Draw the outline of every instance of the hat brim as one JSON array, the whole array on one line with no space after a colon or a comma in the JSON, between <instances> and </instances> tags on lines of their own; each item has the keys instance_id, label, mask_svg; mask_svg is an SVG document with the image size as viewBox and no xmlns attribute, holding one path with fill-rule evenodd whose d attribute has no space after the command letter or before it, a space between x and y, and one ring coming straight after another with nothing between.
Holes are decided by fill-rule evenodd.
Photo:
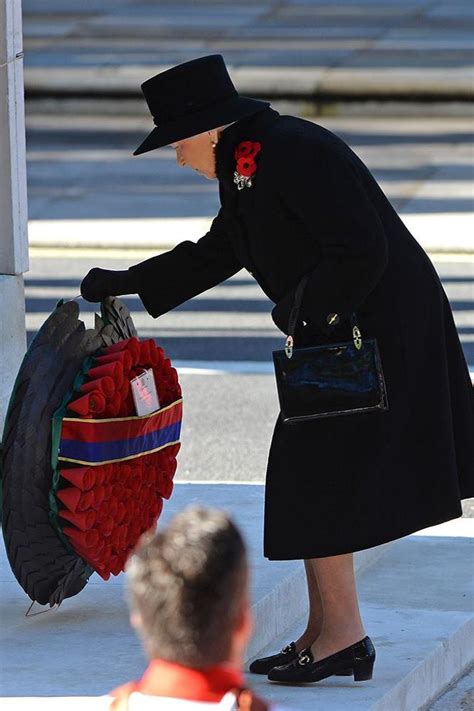
<instances>
[{"instance_id":1,"label":"hat brim","mask_svg":"<svg viewBox=\"0 0 474 711\"><path fill-rule=\"evenodd\" d=\"M133 153L134 156L156 149L212 129L248 116L270 106L270 102L237 95L227 100L198 112L155 127Z\"/></svg>"}]
</instances>

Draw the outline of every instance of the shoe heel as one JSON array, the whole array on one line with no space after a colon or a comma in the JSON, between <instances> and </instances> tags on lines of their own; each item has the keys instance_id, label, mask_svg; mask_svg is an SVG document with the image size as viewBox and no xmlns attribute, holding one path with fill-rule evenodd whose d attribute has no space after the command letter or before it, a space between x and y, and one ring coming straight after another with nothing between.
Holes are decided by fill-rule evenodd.
<instances>
[{"instance_id":1,"label":"shoe heel","mask_svg":"<svg viewBox=\"0 0 474 711\"><path fill-rule=\"evenodd\" d=\"M373 672L374 660L369 658L370 659L365 659L354 661L353 670L354 677L354 681L360 681L369 680L373 677Z\"/></svg>"}]
</instances>

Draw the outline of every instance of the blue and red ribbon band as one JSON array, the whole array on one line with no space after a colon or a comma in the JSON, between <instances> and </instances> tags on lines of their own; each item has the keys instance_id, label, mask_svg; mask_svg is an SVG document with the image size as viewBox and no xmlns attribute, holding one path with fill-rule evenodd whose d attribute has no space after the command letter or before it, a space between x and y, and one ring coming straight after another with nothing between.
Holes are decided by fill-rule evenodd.
<instances>
[{"instance_id":1,"label":"blue and red ribbon band","mask_svg":"<svg viewBox=\"0 0 474 711\"><path fill-rule=\"evenodd\" d=\"M179 441L182 418L182 398L150 415L103 419L86 419L65 417L62 421L58 460L68 462L93 466L129 460L155 452Z\"/></svg>"}]
</instances>

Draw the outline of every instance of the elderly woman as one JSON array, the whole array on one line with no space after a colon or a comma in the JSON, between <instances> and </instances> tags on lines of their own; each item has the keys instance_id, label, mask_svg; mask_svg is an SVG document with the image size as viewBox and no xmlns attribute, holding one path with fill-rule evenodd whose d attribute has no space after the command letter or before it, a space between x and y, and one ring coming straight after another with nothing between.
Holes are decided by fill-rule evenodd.
<instances>
[{"instance_id":1,"label":"elderly woman","mask_svg":"<svg viewBox=\"0 0 474 711\"><path fill-rule=\"evenodd\" d=\"M250 670L287 683L318 681L333 674L353 674L356 681L372 678L375 650L361 620L353 567L353 554L462 515L461 499L474 495L474 437L473 390L448 299L430 259L403 223L366 166L340 137L318 124L274 111L270 104L238 95L220 55L209 55L174 67L148 80L141 86L156 125L134 155L169 145L176 149L177 161L218 182L221 206L208 232L195 243L185 240L172 249L120 272L93 268L82 281L81 292L88 301L98 301L109 295L138 293L147 311L155 318L246 268L273 303L272 320L286 335L297 283L307 274L295 340L296 347L345 341L351 338L350 317L355 310L362 335L377 339L385 379L388 409L286 423L278 413L269 454L265 488L264 555L270 560L303 559L309 594L309 621L299 637L273 656L253 661Z\"/></svg>"}]
</instances>

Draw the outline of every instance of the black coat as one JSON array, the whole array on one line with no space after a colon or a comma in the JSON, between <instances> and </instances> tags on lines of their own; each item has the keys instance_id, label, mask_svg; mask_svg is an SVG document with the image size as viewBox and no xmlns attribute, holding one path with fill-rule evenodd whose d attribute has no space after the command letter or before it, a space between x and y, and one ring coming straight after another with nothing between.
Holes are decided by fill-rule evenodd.
<instances>
[{"instance_id":1,"label":"black coat","mask_svg":"<svg viewBox=\"0 0 474 711\"><path fill-rule=\"evenodd\" d=\"M388 394L389 410L317 419L296 424L285 424L278 415L267 463L263 554L270 559L299 559L335 555L371 547L462 515L460 500L474 495L474 397L470 377L446 293L428 256L405 226L366 166L341 138L320 125L295 117L281 115L270 107L227 128L216 146L216 161L221 207L208 233L195 243L186 240L170 251L134 266L142 285L139 294L148 312L155 318L246 267L275 305L271 316L285 333L296 284L304 273L311 272L304 294L301 315L307 325L298 326L296 346L351 339L350 314L355 310L362 336L377 338ZM253 186L239 191L233 181L235 146L244 139L261 142ZM338 313L339 321L330 325L330 314Z\"/></svg>"}]
</instances>

